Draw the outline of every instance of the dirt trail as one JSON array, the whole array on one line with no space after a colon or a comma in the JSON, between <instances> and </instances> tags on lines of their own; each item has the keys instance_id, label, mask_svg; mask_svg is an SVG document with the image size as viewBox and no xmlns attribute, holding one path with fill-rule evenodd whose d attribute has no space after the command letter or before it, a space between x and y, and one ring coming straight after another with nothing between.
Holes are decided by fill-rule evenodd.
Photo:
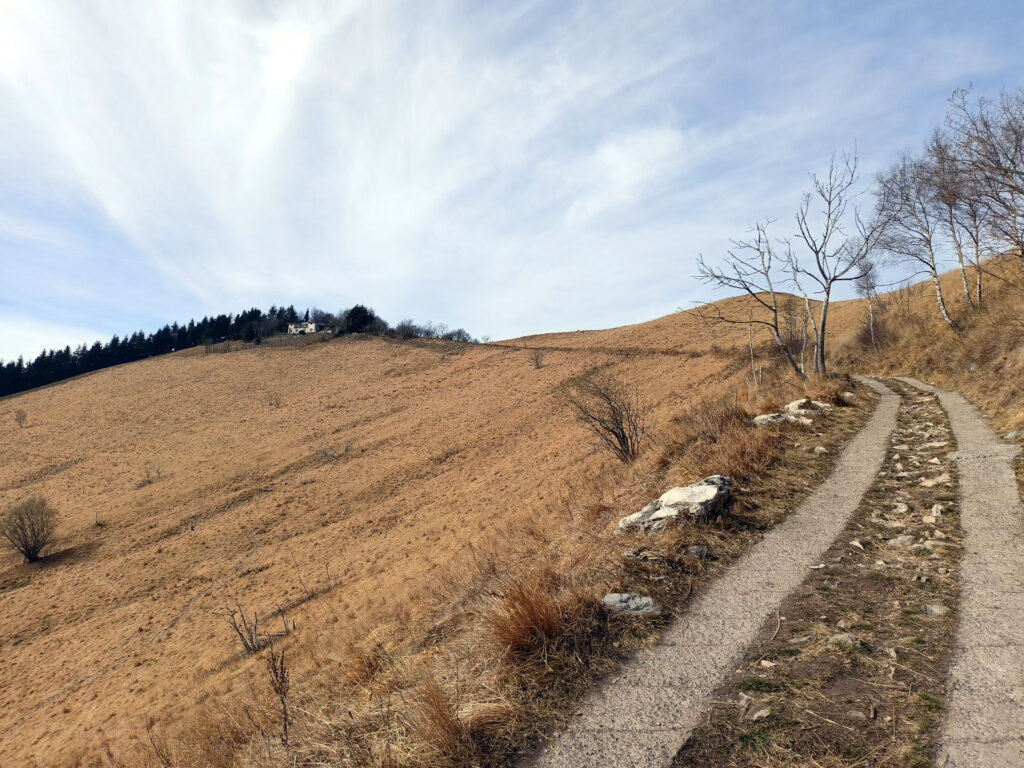
<instances>
[{"instance_id":1,"label":"dirt trail","mask_svg":"<svg viewBox=\"0 0 1024 768\"><path fill-rule=\"evenodd\" d=\"M849 445L829 478L784 522L775 528L700 597L686 614L665 631L660 643L593 692L583 703L580 716L539 751L520 762L523 767L540 768L668 765L710 704L708 700L786 595L800 584L807 572L842 530L875 478L884 458L890 434L895 427L899 396L875 381L863 381L883 397L870 421Z\"/></svg>"},{"instance_id":2,"label":"dirt trail","mask_svg":"<svg viewBox=\"0 0 1024 768\"><path fill-rule=\"evenodd\" d=\"M950 675L947 713L940 739L939 766L962 768L988 766L1024 766L1024 514L1011 463L1020 449L997 438L982 415L960 395L938 389L910 378L902 378L907 384L937 395L948 414L959 448L955 456L959 467L961 495L961 523L965 534L961 576L961 608L957 648Z\"/></svg>"}]
</instances>

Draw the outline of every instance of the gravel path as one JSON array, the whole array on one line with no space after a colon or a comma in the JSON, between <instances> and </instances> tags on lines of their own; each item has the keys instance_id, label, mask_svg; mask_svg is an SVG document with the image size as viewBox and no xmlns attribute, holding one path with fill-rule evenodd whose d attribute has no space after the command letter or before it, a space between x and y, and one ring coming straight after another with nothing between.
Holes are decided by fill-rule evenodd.
<instances>
[{"instance_id":1,"label":"gravel path","mask_svg":"<svg viewBox=\"0 0 1024 768\"><path fill-rule=\"evenodd\" d=\"M936 393L947 412L959 446L955 456L959 466L961 498L961 522L964 532L964 556L961 562L961 604L956 652L950 674L947 713L940 739L939 766L962 768L1024 767L1024 513L1011 462L1020 449L997 438L985 419L959 394L943 391L906 377L905 382L924 391Z\"/></svg>"},{"instance_id":2,"label":"gravel path","mask_svg":"<svg viewBox=\"0 0 1024 768\"><path fill-rule=\"evenodd\" d=\"M668 765L707 709L711 695L741 658L744 648L756 639L758 631L774 614L784 597L801 583L808 571L842 530L881 467L896 418L900 397L876 381L862 380L883 397L869 422L847 447L831 475L793 514L771 531L696 600L686 614L666 629L659 644L634 660L585 699L578 716L538 752L521 760L522 768L644 767Z\"/></svg>"}]
</instances>

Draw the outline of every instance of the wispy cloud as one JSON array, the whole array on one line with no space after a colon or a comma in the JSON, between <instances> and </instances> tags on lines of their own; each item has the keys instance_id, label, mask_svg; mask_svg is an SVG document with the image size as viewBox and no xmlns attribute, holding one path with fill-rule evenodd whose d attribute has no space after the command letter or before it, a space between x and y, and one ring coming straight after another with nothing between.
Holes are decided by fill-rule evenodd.
<instances>
[{"instance_id":1,"label":"wispy cloud","mask_svg":"<svg viewBox=\"0 0 1024 768\"><path fill-rule=\"evenodd\" d=\"M526 4L374 2L79 3L0 0L0 357L34 353L40 341L24 329L43 322L118 333L191 316L283 301L339 307L363 300L390 318L440 319L494 336L639 321L669 311L700 294L692 279L694 256L722 253L728 239L765 215L789 219L809 171L820 167L833 149L858 142L868 173L900 146L917 143L942 116L944 96L971 79L983 87L1014 86L1024 58L1015 44L1024 28L1020 15L999 6L965 9L953 4L786 3L536 2Z\"/></svg>"}]
</instances>

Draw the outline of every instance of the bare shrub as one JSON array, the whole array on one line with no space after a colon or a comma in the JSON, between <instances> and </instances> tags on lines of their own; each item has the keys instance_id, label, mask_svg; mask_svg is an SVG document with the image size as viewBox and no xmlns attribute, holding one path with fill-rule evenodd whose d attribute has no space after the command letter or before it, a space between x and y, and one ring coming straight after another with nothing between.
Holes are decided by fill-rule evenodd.
<instances>
[{"instance_id":1,"label":"bare shrub","mask_svg":"<svg viewBox=\"0 0 1024 768\"><path fill-rule=\"evenodd\" d=\"M24 556L26 562L38 561L44 549L52 543L54 537L57 519L57 513L42 496L35 496L12 507L0 522L0 534L16 550Z\"/></svg>"},{"instance_id":2,"label":"bare shrub","mask_svg":"<svg viewBox=\"0 0 1024 768\"><path fill-rule=\"evenodd\" d=\"M137 487L141 488L154 482L160 478L162 474L162 470L160 465L154 462L147 462L143 471L143 476Z\"/></svg>"},{"instance_id":3,"label":"bare shrub","mask_svg":"<svg viewBox=\"0 0 1024 768\"><path fill-rule=\"evenodd\" d=\"M282 404L281 394L278 392L268 390L265 394L265 401L267 405L273 408L279 408Z\"/></svg>"},{"instance_id":4,"label":"bare shrub","mask_svg":"<svg viewBox=\"0 0 1024 768\"><path fill-rule=\"evenodd\" d=\"M248 622L244 611L238 606L233 610L229 605L225 607L225 618L237 635L246 653L257 653L263 645L258 625L259 621L258 614L254 611L252 624Z\"/></svg>"},{"instance_id":5,"label":"bare shrub","mask_svg":"<svg viewBox=\"0 0 1024 768\"><path fill-rule=\"evenodd\" d=\"M19 428L24 428L27 421L27 412L23 409L20 408L15 411L14 416L15 422L18 424Z\"/></svg>"},{"instance_id":6,"label":"bare shrub","mask_svg":"<svg viewBox=\"0 0 1024 768\"><path fill-rule=\"evenodd\" d=\"M544 357L544 352L538 349L531 352L530 358L534 365L535 369L539 369L542 368Z\"/></svg>"},{"instance_id":7,"label":"bare shrub","mask_svg":"<svg viewBox=\"0 0 1024 768\"><path fill-rule=\"evenodd\" d=\"M626 464L636 458L648 437L649 419L647 406L640 401L638 389L625 384L609 373L602 373L591 371L568 383L562 388L561 396L575 418L598 438L599 444L606 448Z\"/></svg>"},{"instance_id":8,"label":"bare shrub","mask_svg":"<svg viewBox=\"0 0 1024 768\"><path fill-rule=\"evenodd\" d=\"M339 450L329 442L326 436L322 434L315 434L313 438L314 448L314 455L325 463L336 461L347 455L351 449L351 440L343 441Z\"/></svg>"}]
</instances>

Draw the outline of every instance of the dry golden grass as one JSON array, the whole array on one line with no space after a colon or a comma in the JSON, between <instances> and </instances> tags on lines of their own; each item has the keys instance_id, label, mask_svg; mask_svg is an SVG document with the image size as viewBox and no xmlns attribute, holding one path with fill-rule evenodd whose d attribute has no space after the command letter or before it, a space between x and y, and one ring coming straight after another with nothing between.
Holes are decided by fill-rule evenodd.
<instances>
[{"instance_id":1,"label":"dry golden grass","mask_svg":"<svg viewBox=\"0 0 1024 768\"><path fill-rule=\"evenodd\" d=\"M716 472L754 480L785 450L784 430L750 428L749 413L804 394L804 386L778 380L772 389L745 387L746 339L741 330L703 328L683 313L629 328L541 337L488 346L354 339L283 349L251 349L216 355L180 354L109 370L0 402L0 414L22 406L34 415L28 426L1 444L0 503L41 491L62 511L62 549L41 569L0 559L1 755L16 762L197 766L270 766L295 758L319 765L422 766L440 764L442 752L460 765L496 760L562 716L565 706L622 654L651 641L658 627L647 620L609 617L599 608L600 595L627 582L613 521L671 487ZM598 452L551 396L566 381L595 366L637 383L656 423L654 444L629 466ZM228 601L258 614L271 632L293 623L296 629L278 640L290 658L294 718L287 748L280 743L279 709L260 658L242 655L222 615ZM739 551L742 533L681 528L665 541L674 578L663 598L680 600L713 569L682 554L692 543ZM161 466L161 477L140 485L148 461ZM810 382L807 394L828 394L832 382ZM530 359L538 348L545 355L540 369Z\"/></svg>"}]
</instances>

